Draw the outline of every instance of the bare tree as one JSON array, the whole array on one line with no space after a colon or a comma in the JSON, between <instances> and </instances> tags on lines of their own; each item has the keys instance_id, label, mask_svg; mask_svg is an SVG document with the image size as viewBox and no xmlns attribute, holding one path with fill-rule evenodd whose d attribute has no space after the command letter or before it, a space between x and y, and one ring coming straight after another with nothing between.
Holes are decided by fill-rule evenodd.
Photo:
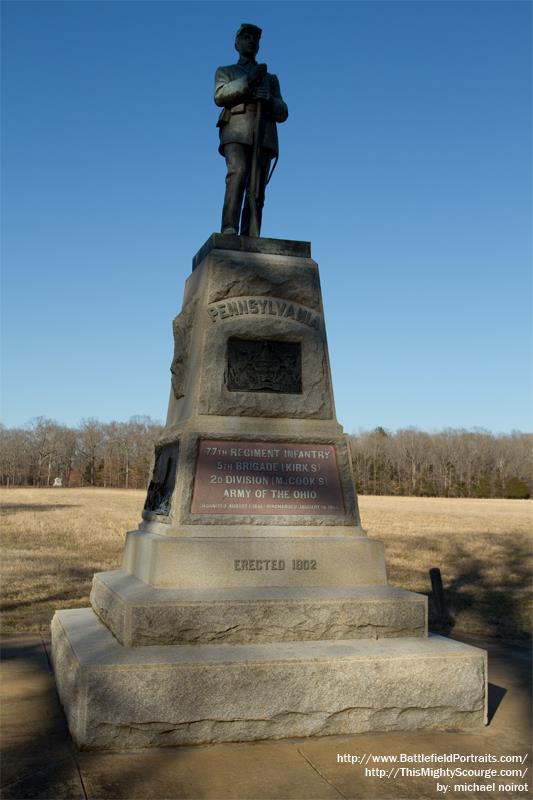
<instances>
[{"instance_id":1,"label":"bare tree","mask_svg":"<svg viewBox=\"0 0 533 800\"><path fill-rule=\"evenodd\" d=\"M93 418L83 419L80 425L78 437L77 456L77 464L82 476L82 481L91 486L97 485L102 465L104 436L103 425Z\"/></svg>"},{"instance_id":2,"label":"bare tree","mask_svg":"<svg viewBox=\"0 0 533 800\"><path fill-rule=\"evenodd\" d=\"M533 435L517 432L507 435L495 435L482 429L468 430L451 429L430 433L411 428L392 432L380 427L370 431L362 431L349 438L357 490L364 494L408 494L438 496L509 497L513 498L528 497L533 494ZM68 485L71 471L78 470L84 484L120 488L143 488L147 486L154 444L163 429L160 424L145 416L137 416L126 422L102 423L92 418L83 420L77 430L42 417L36 418L23 428L0 427L0 486L24 485L49 486L58 475Z\"/></svg>"},{"instance_id":3,"label":"bare tree","mask_svg":"<svg viewBox=\"0 0 533 800\"><path fill-rule=\"evenodd\" d=\"M412 428L400 430L394 433L378 428L370 432L363 431L351 437L352 460L358 489L361 493L380 494L412 494L416 495L494 497L529 497L533 492L532 467L533 435L518 432L508 435L495 435L483 430L468 431L451 429L429 434Z\"/></svg>"}]
</instances>

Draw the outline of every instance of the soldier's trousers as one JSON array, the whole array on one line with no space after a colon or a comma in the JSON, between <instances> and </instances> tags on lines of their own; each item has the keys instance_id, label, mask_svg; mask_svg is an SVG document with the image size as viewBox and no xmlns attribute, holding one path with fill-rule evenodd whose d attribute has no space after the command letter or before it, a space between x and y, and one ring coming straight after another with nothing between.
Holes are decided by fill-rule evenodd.
<instances>
[{"instance_id":1,"label":"soldier's trousers","mask_svg":"<svg viewBox=\"0 0 533 800\"><path fill-rule=\"evenodd\" d=\"M229 143L224 146L224 155L227 167L226 186L221 227L222 233L230 227L242 235L249 235L252 205L255 201L253 189L250 184L251 180L253 147L238 143ZM258 173L257 217L260 230L264 201L266 180L268 176L272 155L271 151L260 149Z\"/></svg>"}]
</instances>

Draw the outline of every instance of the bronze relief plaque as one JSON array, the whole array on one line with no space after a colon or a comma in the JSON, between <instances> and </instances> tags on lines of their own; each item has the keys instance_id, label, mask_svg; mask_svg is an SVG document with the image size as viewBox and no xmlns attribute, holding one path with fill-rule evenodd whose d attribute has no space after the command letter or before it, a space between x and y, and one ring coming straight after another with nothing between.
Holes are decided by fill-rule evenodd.
<instances>
[{"instance_id":1,"label":"bronze relief plaque","mask_svg":"<svg viewBox=\"0 0 533 800\"><path fill-rule=\"evenodd\" d=\"M226 383L228 391L288 393L293 394L302 393L301 360L301 343L295 342L272 340L249 340L232 337L228 339Z\"/></svg>"},{"instance_id":2,"label":"bronze relief plaque","mask_svg":"<svg viewBox=\"0 0 533 800\"><path fill-rule=\"evenodd\" d=\"M166 516L170 515L172 494L175 486L177 465L179 450L179 442L172 442L155 448L155 461L152 478L150 482L144 507L144 511Z\"/></svg>"},{"instance_id":3,"label":"bronze relief plaque","mask_svg":"<svg viewBox=\"0 0 533 800\"><path fill-rule=\"evenodd\" d=\"M291 443L214 440L200 440L194 483L191 512L196 514L263 515L341 515L345 513L343 497L334 446L310 443Z\"/></svg>"}]
</instances>

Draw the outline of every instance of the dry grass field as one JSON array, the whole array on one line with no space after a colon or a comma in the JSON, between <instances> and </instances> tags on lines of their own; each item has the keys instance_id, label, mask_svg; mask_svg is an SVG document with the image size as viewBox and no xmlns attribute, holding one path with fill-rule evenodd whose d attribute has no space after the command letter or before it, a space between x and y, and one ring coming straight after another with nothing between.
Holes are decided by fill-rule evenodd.
<instances>
[{"instance_id":1,"label":"dry grass field","mask_svg":"<svg viewBox=\"0 0 533 800\"><path fill-rule=\"evenodd\" d=\"M363 526L369 535L385 542L390 584L429 594L430 586L428 571L431 567L440 567L451 612L455 620L454 633L474 633L514 638L528 635L531 624L531 583L533 501L389 497L364 496L359 499ZM125 532L137 526L145 492L101 489L0 489L0 506L2 521L2 602L3 630L35 631L48 629L54 609L87 606L93 572L117 568L120 564Z\"/></svg>"},{"instance_id":2,"label":"dry grass field","mask_svg":"<svg viewBox=\"0 0 533 800\"><path fill-rule=\"evenodd\" d=\"M426 498L364 496L359 498L363 526L368 534L384 541L389 582L394 585L427 594L432 590L428 573L431 567L440 567L449 608L455 621L454 632L520 638L531 634L532 607L533 521L533 501L524 500ZM432 606L430 601L430 623L432 619Z\"/></svg>"}]
</instances>

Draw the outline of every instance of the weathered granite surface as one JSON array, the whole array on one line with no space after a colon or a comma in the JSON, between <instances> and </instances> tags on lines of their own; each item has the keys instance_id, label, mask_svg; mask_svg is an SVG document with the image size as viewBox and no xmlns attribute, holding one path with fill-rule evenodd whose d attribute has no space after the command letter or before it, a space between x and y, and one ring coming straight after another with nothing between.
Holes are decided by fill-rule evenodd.
<instances>
[{"instance_id":1,"label":"weathered granite surface","mask_svg":"<svg viewBox=\"0 0 533 800\"><path fill-rule=\"evenodd\" d=\"M209 261L210 276L208 293L206 299L209 306L234 298L252 297L275 298L294 303L298 306L307 307L322 314L319 276L316 262L310 259L301 258L297 260L270 256L263 253L247 253L244 259L242 253L229 253L225 251L211 254ZM261 316L261 310L253 316Z\"/></svg>"},{"instance_id":2,"label":"weathered granite surface","mask_svg":"<svg viewBox=\"0 0 533 800\"><path fill-rule=\"evenodd\" d=\"M124 748L424 728L470 728L486 720L486 653L439 637L427 637L427 598L387 586L383 544L368 538L361 527L350 450L335 415L319 277L308 243L214 235L197 254L185 288L183 309L175 320L172 383L166 427L159 441L142 523L127 535L122 570L95 575L91 599L94 608L56 612L53 622L52 654L58 688L72 734L81 748ZM270 470L272 479L257 481Z\"/></svg>"},{"instance_id":3,"label":"weathered granite surface","mask_svg":"<svg viewBox=\"0 0 533 800\"><path fill-rule=\"evenodd\" d=\"M382 543L364 536L294 537L270 537L265 529L265 536L248 538L235 536L224 538L213 537L169 536L138 531L128 532L123 561L124 571L155 587L182 588L209 588L287 586L312 586L333 587L386 584L386 574ZM261 569L242 564L246 561L276 561L276 567ZM314 561L317 568L293 569L292 560Z\"/></svg>"},{"instance_id":4,"label":"weathered granite surface","mask_svg":"<svg viewBox=\"0 0 533 800\"><path fill-rule=\"evenodd\" d=\"M233 249L207 248L185 287L182 316L194 307L194 315L188 319L187 353L183 346L185 338L181 336L173 365L179 367L179 396L171 394L166 426L174 426L198 414L207 415L272 417L334 420L335 416L320 286L317 263L302 254L306 249L298 246L296 255L282 242L275 248L275 240L246 240ZM302 355L302 392L296 396L281 392L228 391L225 378L227 367L227 339L231 336L259 340L266 339L299 343ZM229 236L218 239L242 239ZM247 242L251 242L250 248L245 250Z\"/></svg>"},{"instance_id":5,"label":"weathered granite surface","mask_svg":"<svg viewBox=\"0 0 533 800\"><path fill-rule=\"evenodd\" d=\"M213 233L206 241L194 256L192 262L193 271L213 249L252 252L269 253L278 255L307 257L311 256L311 242L304 241L275 239L264 237L251 237L235 235L223 235L219 233Z\"/></svg>"},{"instance_id":6,"label":"weathered granite surface","mask_svg":"<svg viewBox=\"0 0 533 800\"><path fill-rule=\"evenodd\" d=\"M292 526L350 526L361 531L348 444L335 414L318 268L307 243L214 235L197 254L194 271L186 282L182 311L174 321L175 346L172 367L172 384L166 426L159 444L174 442L179 446L179 460L169 513L162 516L148 507L143 514L144 521L167 524L166 535L183 535L189 526L221 525ZM200 442L208 438L246 443L261 440L274 446L281 441L295 446L332 445L335 451L344 504L336 515L306 514L269 515L267 511L237 512L232 515L193 511L191 507ZM247 348L258 353L256 357L247 356Z\"/></svg>"},{"instance_id":7,"label":"weathered granite surface","mask_svg":"<svg viewBox=\"0 0 533 800\"><path fill-rule=\"evenodd\" d=\"M184 645L126 648L121 646L90 608L56 612L52 625L54 666L59 693L75 741L81 748L126 748L363 732L428 728L468 729L485 721L486 657L485 652L441 637L236 645Z\"/></svg>"},{"instance_id":8,"label":"weathered granite surface","mask_svg":"<svg viewBox=\"0 0 533 800\"><path fill-rule=\"evenodd\" d=\"M186 372L189 365L188 355L191 348L191 343L190 341L195 308L195 300L185 305L180 313L175 318L173 322L174 348L173 358L170 369L172 376L171 382L173 391L175 396L178 400L185 395L185 382Z\"/></svg>"},{"instance_id":9,"label":"weathered granite surface","mask_svg":"<svg viewBox=\"0 0 533 800\"><path fill-rule=\"evenodd\" d=\"M96 573L93 579L91 603L94 610L119 641L126 646L223 643L236 644L291 641L421 636L427 636L426 621L427 597L386 586L371 586L335 589L314 588L249 588L196 590L156 589L121 571Z\"/></svg>"}]
</instances>

